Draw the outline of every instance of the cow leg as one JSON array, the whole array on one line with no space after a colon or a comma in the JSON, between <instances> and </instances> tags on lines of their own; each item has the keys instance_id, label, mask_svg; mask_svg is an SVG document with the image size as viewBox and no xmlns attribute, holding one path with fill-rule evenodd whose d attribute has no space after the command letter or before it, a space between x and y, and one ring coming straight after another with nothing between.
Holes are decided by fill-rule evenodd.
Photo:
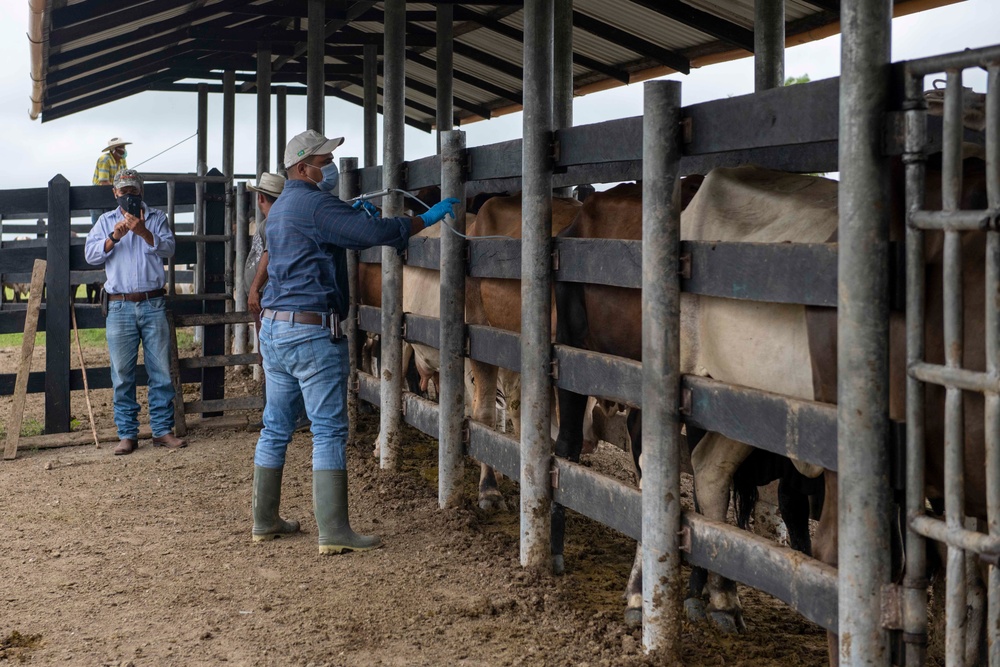
<instances>
[{"instance_id":1,"label":"cow leg","mask_svg":"<svg viewBox=\"0 0 1000 667\"><path fill-rule=\"evenodd\" d=\"M824 496L823 507L816 533L816 538L813 547L814 555L818 560L834 567L838 566L838 494L837 473L826 471L824 475ZM839 642L838 635L828 632L828 655L830 667L836 667L839 663Z\"/></svg>"},{"instance_id":2,"label":"cow leg","mask_svg":"<svg viewBox=\"0 0 1000 667\"><path fill-rule=\"evenodd\" d=\"M795 487L796 480L794 478L798 473L792 469L778 481L778 500L779 512L787 530L790 548L810 556L812 555L811 542L809 532L809 519L810 509L808 496Z\"/></svg>"},{"instance_id":3,"label":"cow leg","mask_svg":"<svg viewBox=\"0 0 1000 667\"><path fill-rule=\"evenodd\" d=\"M692 464L695 476L695 495L704 515L709 519L725 522L729 508L730 490L733 474L751 452L753 448L710 432L692 452ZM709 614L715 624L724 631L741 632L745 630L740 602L735 582L711 572L708 576Z\"/></svg>"},{"instance_id":4,"label":"cow leg","mask_svg":"<svg viewBox=\"0 0 1000 667\"><path fill-rule=\"evenodd\" d=\"M471 361L475 392L473 399L473 418L477 421L491 426L495 425L496 415L497 367L475 361ZM482 510L506 510L506 505L499 490L496 475L493 469L485 464L481 464L481 472L479 486L479 505Z\"/></svg>"},{"instance_id":5,"label":"cow leg","mask_svg":"<svg viewBox=\"0 0 1000 667\"><path fill-rule=\"evenodd\" d=\"M583 427L587 401L587 396L560 389L557 391L560 422L559 430L555 445L555 456L579 462L583 444ZM553 558L553 571L557 574L563 574L564 568L565 508L558 503L553 502L551 506L551 551Z\"/></svg>"},{"instance_id":6,"label":"cow leg","mask_svg":"<svg viewBox=\"0 0 1000 667\"><path fill-rule=\"evenodd\" d=\"M632 569L627 584L624 596L626 601L626 607L624 618L626 625L633 627L640 627L642 623L642 581L643 577L642 556L642 545L639 541L636 546L636 552Z\"/></svg>"}]
</instances>

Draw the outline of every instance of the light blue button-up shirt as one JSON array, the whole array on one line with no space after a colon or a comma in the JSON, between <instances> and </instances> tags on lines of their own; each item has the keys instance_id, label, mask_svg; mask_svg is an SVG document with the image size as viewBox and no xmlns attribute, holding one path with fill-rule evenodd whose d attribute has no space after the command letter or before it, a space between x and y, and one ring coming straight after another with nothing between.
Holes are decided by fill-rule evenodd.
<instances>
[{"instance_id":1,"label":"light blue button-up shirt","mask_svg":"<svg viewBox=\"0 0 1000 667\"><path fill-rule=\"evenodd\" d=\"M151 291L163 288L165 284L165 275L163 259L173 257L175 250L175 239L169 228L165 214L161 210L150 208L144 202L145 225L153 237L153 245L149 245L145 240L133 233L127 233L108 253L104 251L105 242L117 224L125 219L120 207L102 215L87 236L84 255L91 266L104 264L106 274L105 289L110 294L122 294Z\"/></svg>"}]
</instances>

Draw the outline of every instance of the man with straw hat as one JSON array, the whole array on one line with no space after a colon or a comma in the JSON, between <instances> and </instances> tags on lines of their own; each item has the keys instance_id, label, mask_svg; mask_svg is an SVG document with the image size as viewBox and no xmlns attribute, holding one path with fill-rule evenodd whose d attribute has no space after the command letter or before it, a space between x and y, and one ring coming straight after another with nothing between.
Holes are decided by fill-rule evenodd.
<instances>
[{"instance_id":1,"label":"man with straw hat","mask_svg":"<svg viewBox=\"0 0 1000 667\"><path fill-rule=\"evenodd\" d=\"M124 146L132 144L120 137L112 137L107 143L96 163L92 181L93 185L101 185L112 186L115 175L120 171L127 169L126 157L128 153ZM92 223L96 224L97 220L104 211L100 209L91 209Z\"/></svg>"}]
</instances>

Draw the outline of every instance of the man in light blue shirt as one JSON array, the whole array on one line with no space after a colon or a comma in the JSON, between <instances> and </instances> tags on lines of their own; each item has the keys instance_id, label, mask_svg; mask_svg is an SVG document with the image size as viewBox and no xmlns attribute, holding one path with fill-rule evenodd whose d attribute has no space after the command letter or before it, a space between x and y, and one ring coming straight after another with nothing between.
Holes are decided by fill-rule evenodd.
<instances>
[{"instance_id":1,"label":"man in light blue shirt","mask_svg":"<svg viewBox=\"0 0 1000 667\"><path fill-rule=\"evenodd\" d=\"M175 241L163 212L149 207L142 201L143 180L136 170L126 169L114 175L114 194L119 206L101 216L88 235L84 252L89 264L105 266L108 309L106 330L114 389L114 417L120 442L114 451L115 456L130 454L137 448L140 406L136 400L135 373L140 342L143 348L148 381L149 414L154 446L176 449L186 446L185 441L173 435L175 394L170 374L169 327L166 315L164 259L174 256Z\"/></svg>"}]
</instances>

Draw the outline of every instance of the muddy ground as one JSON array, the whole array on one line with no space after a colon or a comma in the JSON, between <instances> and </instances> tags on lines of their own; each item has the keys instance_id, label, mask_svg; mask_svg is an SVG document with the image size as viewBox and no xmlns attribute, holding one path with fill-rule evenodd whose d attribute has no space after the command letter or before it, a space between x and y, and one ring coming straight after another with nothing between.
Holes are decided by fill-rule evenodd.
<instances>
[{"instance_id":1,"label":"muddy ground","mask_svg":"<svg viewBox=\"0 0 1000 667\"><path fill-rule=\"evenodd\" d=\"M188 448L174 453L152 448L147 439L132 456L114 457L111 445L21 451L15 461L0 461L0 568L0 661L41 665L540 665L638 666L667 664L661 657L643 655L639 630L624 626L622 593L633 557L634 542L575 514L569 521L565 577L538 576L522 569L518 564L516 485L503 481L509 511L490 515L474 506L477 468L466 466L466 501L460 509L444 511L436 506L436 442L409 430L403 471L397 474L380 471L370 452L378 421L369 415L358 425L364 443L348 450L354 528L381 534L386 545L375 552L319 557L312 511L309 434L295 434L286 465L282 513L303 523L302 534L258 545L251 542L250 496L255 433L246 428L193 430ZM826 633L770 597L740 587L749 631L743 636L724 636L705 626L684 626L684 665L772 666L825 664ZM623 452L603 444L589 463L614 475L628 474ZM98 428L111 428L111 391L92 392ZM82 392L73 392L73 412L81 429L89 429ZM0 349L0 373L13 373L20 350ZM248 375L232 372L233 395L257 390ZM29 396L26 418L43 423L42 396ZM88 367L108 364L104 349L86 349ZM10 396L0 398L0 420L6 423L12 406ZM36 350L34 369L43 368L44 350Z\"/></svg>"}]
</instances>

